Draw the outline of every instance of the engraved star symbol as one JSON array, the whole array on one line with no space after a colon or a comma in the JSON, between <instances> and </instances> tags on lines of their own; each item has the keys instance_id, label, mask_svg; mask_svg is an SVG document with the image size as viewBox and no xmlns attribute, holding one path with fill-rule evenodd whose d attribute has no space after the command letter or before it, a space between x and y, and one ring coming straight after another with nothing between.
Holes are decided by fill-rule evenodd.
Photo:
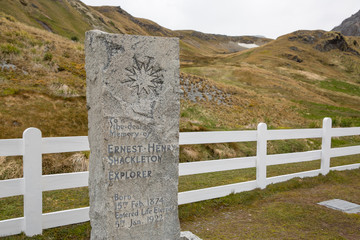
<instances>
[{"instance_id":1,"label":"engraved star symbol","mask_svg":"<svg viewBox=\"0 0 360 240\"><path fill-rule=\"evenodd\" d=\"M163 83L162 79L161 81L162 75L158 74L161 70L162 69L156 70L154 70L154 68L150 63L150 57L147 63L138 61L135 57L134 60L135 63L133 67L129 69L125 69L130 73L126 82L131 82L131 83L130 87L138 89L137 90L137 94L140 95L143 91L147 94L151 93L151 89L154 93L157 93L155 89L159 86L158 85Z\"/></svg>"}]
</instances>

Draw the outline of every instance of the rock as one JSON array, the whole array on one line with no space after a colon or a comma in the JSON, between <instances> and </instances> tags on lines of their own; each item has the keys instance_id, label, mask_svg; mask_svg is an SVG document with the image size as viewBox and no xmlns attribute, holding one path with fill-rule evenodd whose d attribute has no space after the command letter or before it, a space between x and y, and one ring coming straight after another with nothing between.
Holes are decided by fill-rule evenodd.
<instances>
[{"instance_id":1,"label":"rock","mask_svg":"<svg viewBox=\"0 0 360 240\"><path fill-rule=\"evenodd\" d=\"M193 102L206 101L214 103L220 105L228 105L231 101L231 95L219 89L210 83L207 79L182 73L180 77L180 82L183 89L182 99L189 100Z\"/></svg>"},{"instance_id":2,"label":"rock","mask_svg":"<svg viewBox=\"0 0 360 240\"><path fill-rule=\"evenodd\" d=\"M145 240L180 239L180 228L178 216L178 177L180 90L179 81L179 39L169 38L108 34L97 30L87 32L85 41L87 84L87 100L89 124L89 140L91 152L89 170L90 220L92 228L91 233L91 239L140 239Z\"/></svg>"},{"instance_id":3,"label":"rock","mask_svg":"<svg viewBox=\"0 0 360 240\"><path fill-rule=\"evenodd\" d=\"M291 41L297 41L302 43L315 45L314 48L315 49L322 52L327 52L336 49L354 54L358 56L360 55L358 51L351 47L342 34L337 32L328 32L319 30L315 31L300 30L293 33L288 39Z\"/></svg>"},{"instance_id":4,"label":"rock","mask_svg":"<svg viewBox=\"0 0 360 240\"><path fill-rule=\"evenodd\" d=\"M360 36L360 11L359 11L355 14L354 14L350 17L344 20L339 26L335 27L332 31L337 31L341 33L346 36Z\"/></svg>"},{"instance_id":5,"label":"rock","mask_svg":"<svg viewBox=\"0 0 360 240\"><path fill-rule=\"evenodd\" d=\"M327 52L332 50L337 49L344 52L349 52L354 54L358 56L360 56L360 55L355 49L351 48L342 34L338 33L329 33L325 39L320 41L319 42L314 48L322 52Z\"/></svg>"},{"instance_id":6,"label":"rock","mask_svg":"<svg viewBox=\"0 0 360 240\"><path fill-rule=\"evenodd\" d=\"M14 71L18 68L14 65L9 63L4 62L0 64L1 70L2 71L7 70L5 71L10 71L10 70Z\"/></svg>"},{"instance_id":7,"label":"rock","mask_svg":"<svg viewBox=\"0 0 360 240\"><path fill-rule=\"evenodd\" d=\"M294 40L304 43L309 44L313 44L315 42L316 38L314 36L306 34L298 34L299 33L303 33L299 31L298 31L293 34L297 34L295 36L290 36L288 39L291 41L296 41Z\"/></svg>"},{"instance_id":8,"label":"rock","mask_svg":"<svg viewBox=\"0 0 360 240\"><path fill-rule=\"evenodd\" d=\"M296 46L292 46L288 48L291 50L296 51L300 51Z\"/></svg>"},{"instance_id":9,"label":"rock","mask_svg":"<svg viewBox=\"0 0 360 240\"><path fill-rule=\"evenodd\" d=\"M296 55L288 54L284 54L284 56L290 60L300 63L304 61L301 59Z\"/></svg>"},{"instance_id":10,"label":"rock","mask_svg":"<svg viewBox=\"0 0 360 240\"><path fill-rule=\"evenodd\" d=\"M19 0L22 5L27 6L28 4L26 0Z\"/></svg>"},{"instance_id":11,"label":"rock","mask_svg":"<svg viewBox=\"0 0 360 240\"><path fill-rule=\"evenodd\" d=\"M12 125L16 127L21 126L21 123L16 120L13 120L12 123Z\"/></svg>"}]
</instances>

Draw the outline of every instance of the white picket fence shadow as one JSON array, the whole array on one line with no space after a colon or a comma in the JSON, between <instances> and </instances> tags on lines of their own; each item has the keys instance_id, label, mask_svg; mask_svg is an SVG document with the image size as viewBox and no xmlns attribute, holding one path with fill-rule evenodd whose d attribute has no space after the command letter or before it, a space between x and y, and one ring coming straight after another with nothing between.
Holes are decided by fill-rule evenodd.
<instances>
[{"instance_id":1,"label":"white picket fence shadow","mask_svg":"<svg viewBox=\"0 0 360 240\"><path fill-rule=\"evenodd\" d=\"M195 132L180 133L179 145L203 144L257 141L257 156L185 163L179 163L179 176L230 170L250 168L256 168L256 180L196 190L178 193L179 205L222 197L234 193L252 190L256 188L265 188L269 184L281 182L297 177L312 177L321 174L325 175L331 170L346 170L360 168L360 163L334 167L330 167L330 158L349 155L360 154L360 145L356 146L337 148L331 148L331 138L347 136L360 135L360 127L346 128L332 128L331 118L324 118L323 123L323 128L313 129L278 130L267 130L266 123L259 123L257 130L239 131ZM42 138L40 130L32 127L24 131L22 139L14 139L0 140L0 156L23 156L23 167L24 177L20 178L0 181L0 198L24 195L24 217L16 218L0 221L0 236L14 235L23 232L28 236L39 234L45 229L89 221L89 207L67 210L42 214L42 192L47 191L88 186L88 172L82 172L47 175L42 175L42 154L82 151L89 151L88 137L84 136L80 137L58 137ZM267 155L267 141L272 140L301 139L306 138L322 138L322 150L281 154ZM321 169L266 178L267 166L281 164L311 161L321 159Z\"/></svg>"}]
</instances>

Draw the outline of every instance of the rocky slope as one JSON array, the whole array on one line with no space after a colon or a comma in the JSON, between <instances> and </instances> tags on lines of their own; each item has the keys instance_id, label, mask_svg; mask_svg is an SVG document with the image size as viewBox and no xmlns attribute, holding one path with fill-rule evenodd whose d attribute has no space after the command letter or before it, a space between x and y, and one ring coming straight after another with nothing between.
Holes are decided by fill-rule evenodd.
<instances>
[{"instance_id":1,"label":"rocky slope","mask_svg":"<svg viewBox=\"0 0 360 240\"><path fill-rule=\"evenodd\" d=\"M360 11L359 11L355 14L354 14L350 17L344 20L339 26L335 27L332 31L337 31L342 33L343 35L348 36L360 36Z\"/></svg>"}]
</instances>

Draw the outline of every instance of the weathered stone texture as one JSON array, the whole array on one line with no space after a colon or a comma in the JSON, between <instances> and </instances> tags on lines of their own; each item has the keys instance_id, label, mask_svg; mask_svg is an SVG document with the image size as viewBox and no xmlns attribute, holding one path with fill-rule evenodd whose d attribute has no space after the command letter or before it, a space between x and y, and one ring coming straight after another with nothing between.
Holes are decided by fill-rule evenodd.
<instances>
[{"instance_id":1,"label":"weathered stone texture","mask_svg":"<svg viewBox=\"0 0 360 240\"><path fill-rule=\"evenodd\" d=\"M179 77L179 48L178 39L172 38L151 37L108 34L97 30L86 32L85 50L86 54L87 91L87 100L89 124L89 141L91 150L89 172L90 215L92 230L91 239L180 239L177 198L178 188L178 175L179 100L180 96Z\"/></svg>"}]
</instances>

